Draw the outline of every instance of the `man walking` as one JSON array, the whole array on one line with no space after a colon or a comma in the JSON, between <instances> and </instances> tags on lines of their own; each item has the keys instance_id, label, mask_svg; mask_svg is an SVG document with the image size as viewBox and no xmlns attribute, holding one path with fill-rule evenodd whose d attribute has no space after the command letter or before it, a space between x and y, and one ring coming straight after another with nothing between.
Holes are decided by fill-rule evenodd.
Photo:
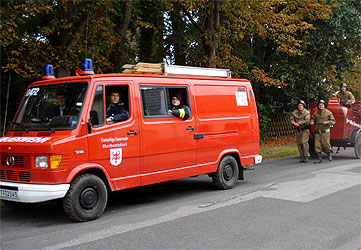
<instances>
[{"instance_id":1,"label":"man walking","mask_svg":"<svg viewBox=\"0 0 361 250\"><path fill-rule=\"evenodd\" d=\"M310 131L309 132L310 112L304 107L306 106L304 101L300 100L297 105L297 109L293 111L291 115L290 120L293 125L297 130L296 134L296 138L298 149L300 156L300 163L307 163L310 156L309 151L309 145L308 143Z\"/></svg>"},{"instance_id":2,"label":"man walking","mask_svg":"<svg viewBox=\"0 0 361 250\"><path fill-rule=\"evenodd\" d=\"M310 123L311 125L316 124L314 133L315 137L315 151L317 154L317 160L313 163L317 164L322 162L322 156L321 154L322 150L327 153L328 159L330 161L332 161L331 153L332 149L330 142L330 127L336 123L335 119L331 111L326 108L326 104L324 100L320 100L318 103L318 109L313 114Z\"/></svg>"}]
</instances>

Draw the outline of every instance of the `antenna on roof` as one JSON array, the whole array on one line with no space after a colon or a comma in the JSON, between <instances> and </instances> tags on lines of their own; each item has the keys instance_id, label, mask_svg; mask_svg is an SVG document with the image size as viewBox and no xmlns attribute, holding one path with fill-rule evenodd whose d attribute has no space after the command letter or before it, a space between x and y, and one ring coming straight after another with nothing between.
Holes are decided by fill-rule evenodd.
<instances>
[{"instance_id":1,"label":"antenna on roof","mask_svg":"<svg viewBox=\"0 0 361 250\"><path fill-rule=\"evenodd\" d=\"M85 48L85 58L87 58L87 45L88 33L89 19L89 12L87 18L86 33Z\"/></svg>"}]
</instances>

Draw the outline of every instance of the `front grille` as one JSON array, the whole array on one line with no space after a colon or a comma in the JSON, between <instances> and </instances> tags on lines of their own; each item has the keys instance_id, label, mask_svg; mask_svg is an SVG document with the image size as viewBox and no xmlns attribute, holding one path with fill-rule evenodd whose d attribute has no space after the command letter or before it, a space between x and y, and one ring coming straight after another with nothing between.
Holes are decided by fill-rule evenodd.
<instances>
[{"instance_id":1,"label":"front grille","mask_svg":"<svg viewBox=\"0 0 361 250\"><path fill-rule=\"evenodd\" d=\"M1 154L0 180L4 181L25 182L30 182L30 172L28 171L23 171L31 168L30 161L31 163L30 156L31 155L19 155L11 154L6 154ZM7 165L8 157L10 155L14 156L14 163L11 167Z\"/></svg>"},{"instance_id":2,"label":"front grille","mask_svg":"<svg viewBox=\"0 0 361 250\"><path fill-rule=\"evenodd\" d=\"M0 180L7 181L13 181L18 182L16 181L26 182L30 182L30 172L26 171L8 170L0 169Z\"/></svg>"},{"instance_id":3,"label":"front grille","mask_svg":"<svg viewBox=\"0 0 361 250\"><path fill-rule=\"evenodd\" d=\"M14 159L15 159L13 167L30 168L30 156L24 155L13 155ZM1 166L7 166L7 159L9 155L2 154L1 157Z\"/></svg>"}]
</instances>

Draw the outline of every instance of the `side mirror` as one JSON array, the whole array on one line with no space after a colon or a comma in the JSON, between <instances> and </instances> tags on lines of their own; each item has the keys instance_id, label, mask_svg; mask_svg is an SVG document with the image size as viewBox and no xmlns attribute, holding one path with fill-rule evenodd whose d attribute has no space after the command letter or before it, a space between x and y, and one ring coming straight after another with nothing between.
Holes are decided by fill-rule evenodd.
<instances>
[{"instance_id":1,"label":"side mirror","mask_svg":"<svg viewBox=\"0 0 361 250\"><path fill-rule=\"evenodd\" d=\"M91 131L92 125L90 121L88 123L87 121L87 126L88 134L91 134Z\"/></svg>"},{"instance_id":2,"label":"side mirror","mask_svg":"<svg viewBox=\"0 0 361 250\"><path fill-rule=\"evenodd\" d=\"M95 110L91 110L90 113L90 119L89 123L94 126L95 125L99 125L99 119L98 112Z\"/></svg>"}]
</instances>

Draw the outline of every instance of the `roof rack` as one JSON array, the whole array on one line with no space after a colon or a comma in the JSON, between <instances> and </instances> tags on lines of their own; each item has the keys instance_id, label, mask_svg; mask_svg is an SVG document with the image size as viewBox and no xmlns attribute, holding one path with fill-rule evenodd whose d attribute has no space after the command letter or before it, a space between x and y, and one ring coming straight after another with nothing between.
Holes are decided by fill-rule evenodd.
<instances>
[{"instance_id":1,"label":"roof rack","mask_svg":"<svg viewBox=\"0 0 361 250\"><path fill-rule=\"evenodd\" d=\"M205 76L216 77L227 78L231 78L231 71L228 69L209 68L197 67L186 66L174 65L168 65L165 63L143 63L141 62L134 65L132 64L127 64L123 65L123 73L128 73L151 74L174 75L182 75Z\"/></svg>"}]
</instances>

